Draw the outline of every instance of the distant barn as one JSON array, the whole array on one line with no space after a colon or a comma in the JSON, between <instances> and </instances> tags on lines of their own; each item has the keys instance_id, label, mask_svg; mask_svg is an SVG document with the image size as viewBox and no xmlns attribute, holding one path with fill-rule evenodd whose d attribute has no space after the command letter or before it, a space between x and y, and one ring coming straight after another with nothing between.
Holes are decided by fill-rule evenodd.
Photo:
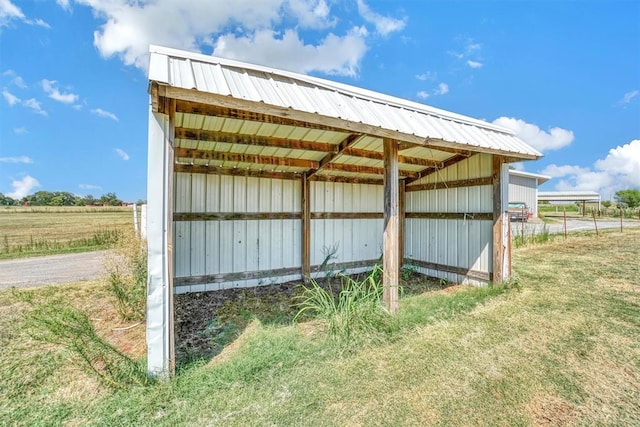
<instances>
[{"instance_id":1,"label":"distant barn","mask_svg":"<svg viewBox=\"0 0 640 427\"><path fill-rule=\"evenodd\" d=\"M198 54L154 46L150 48L149 87L148 230L149 267L147 332L149 373L164 376L174 367L173 293L212 291L228 288L264 285L308 278L323 263L327 248L337 248L334 269L350 272L366 270L382 257L385 274L383 279L385 304L390 311L397 311L398 273L403 263L410 262L424 274L461 283L480 284L503 281L508 271L506 210L508 185L508 162L539 158L540 154L506 129L488 123L402 99L314 77Z\"/></svg>"},{"instance_id":2,"label":"distant barn","mask_svg":"<svg viewBox=\"0 0 640 427\"><path fill-rule=\"evenodd\" d=\"M534 218L538 218L538 186L552 178L548 176L521 171L513 170L509 170L509 188L508 192L509 196L509 202L525 202L529 208L529 212Z\"/></svg>"}]
</instances>

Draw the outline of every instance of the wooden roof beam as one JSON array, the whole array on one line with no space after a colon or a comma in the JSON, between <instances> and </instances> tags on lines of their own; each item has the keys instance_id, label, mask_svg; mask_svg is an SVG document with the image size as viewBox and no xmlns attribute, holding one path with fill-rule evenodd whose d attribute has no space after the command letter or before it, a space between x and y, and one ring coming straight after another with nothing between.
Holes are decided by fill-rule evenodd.
<instances>
[{"instance_id":1,"label":"wooden roof beam","mask_svg":"<svg viewBox=\"0 0 640 427\"><path fill-rule=\"evenodd\" d=\"M337 152L338 148L338 144L333 144L303 140L260 136L229 133L216 131L200 130L180 127L176 129L176 138L197 141L215 142L266 147L274 147L292 149L296 149L325 152Z\"/></svg>"},{"instance_id":2,"label":"wooden roof beam","mask_svg":"<svg viewBox=\"0 0 640 427\"><path fill-rule=\"evenodd\" d=\"M264 156L236 153L196 150L181 148L175 148L175 158L186 158L217 161L228 162L234 162L260 164L279 166L297 167L309 169L316 169L320 162L303 159L297 159L269 156Z\"/></svg>"},{"instance_id":3,"label":"wooden roof beam","mask_svg":"<svg viewBox=\"0 0 640 427\"><path fill-rule=\"evenodd\" d=\"M352 145L363 135L354 133L347 136L344 140L339 143L338 148L336 152L327 154L324 158L320 160L318 167L314 170L309 172L308 176L310 177L314 175L329 164L333 160L337 157L346 149L351 145Z\"/></svg>"},{"instance_id":4,"label":"wooden roof beam","mask_svg":"<svg viewBox=\"0 0 640 427\"><path fill-rule=\"evenodd\" d=\"M361 149L348 147L341 154L356 157L365 158L383 161L384 156L382 152ZM434 161L432 160L414 157L404 156L399 155L398 158L398 163L401 164L417 165L422 166L429 166L433 165Z\"/></svg>"},{"instance_id":5,"label":"wooden roof beam","mask_svg":"<svg viewBox=\"0 0 640 427\"><path fill-rule=\"evenodd\" d=\"M369 174L380 175L384 175L384 168L365 166L353 165L341 163L330 163L324 166L324 170L339 171L356 173ZM399 173L400 176L410 178L415 178L418 173L404 170L400 170Z\"/></svg>"},{"instance_id":6,"label":"wooden roof beam","mask_svg":"<svg viewBox=\"0 0 640 427\"><path fill-rule=\"evenodd\" d=\"M438 171L453 165L462 161L468 158L468 156L461 154L457 154L439 163L434 162L431 166L424 169L413 175L416 175L406 179L405 184L408 185L414 182L432 174Z\"/></svg>"}]
</instances>

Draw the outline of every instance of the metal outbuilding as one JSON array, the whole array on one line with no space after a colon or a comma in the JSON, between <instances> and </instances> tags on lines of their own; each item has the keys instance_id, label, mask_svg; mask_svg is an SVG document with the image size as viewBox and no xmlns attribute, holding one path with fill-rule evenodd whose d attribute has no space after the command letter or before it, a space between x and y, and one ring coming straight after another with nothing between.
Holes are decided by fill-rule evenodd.
<instances>
[{"instance_id":1,"label":"metal outbuilding","mask_svg":"<svg viewBox=\"0 0 640 427\"><path fill-rule=\"evenodd\" d=\"M507 222L505 218L508 184L508 162L537 158L541 155L507 129L425 105L326 80L250 64L156 46L150 46L149 89L150 93L148 179L148 281L147 324L148 368L151 375L165 376L173 371L173 293L213 291L232 287L264 285L308 278L319 269L330 247L336 251L332 269L349 272L367 270L382 258L384 298L388 310L397 311L398 274L403 263L410 263L422 273L460 283L479 284L502 281L507 273Z\"/></svg>"},{"instance_id":2,"label":"metal outbuilding","mask_svg":"<svg viewBox=\"0 0 640 427\"><path fill-rule=\"evenodd\" d=\"M509 170L509 188L508 192L509 196L509 202L525 202L529 208L529 212L536 218L538 217L538 186L551 179L551 177L517 170Z\"/></svg>"}]
</instances>

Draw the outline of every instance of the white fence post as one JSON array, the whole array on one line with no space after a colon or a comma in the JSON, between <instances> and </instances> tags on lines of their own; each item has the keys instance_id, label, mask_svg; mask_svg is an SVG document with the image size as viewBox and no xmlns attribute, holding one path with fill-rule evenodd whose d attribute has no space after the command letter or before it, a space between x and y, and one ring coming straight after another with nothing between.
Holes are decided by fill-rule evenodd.
<instances>
[{"instance_id":1,"label":"white fence post","mask_svg":"<svg viewBox=\"0 0 640 427\"><path fill-rule=\"evenodd\" d=\"M133 214L134 230L136 236L139 236L140 234L139 226L138 223L138 219L137 204L135 203L134 202L132 206L133 210Z\"/></svg>"},{"instance_id":2,"label":"white fence post","mask_svg":"<svg viewBox=\"0 0 640 427\"><path fill-rule=\"evenodd\" d=\"M141 239L146 239L147 235L147 205L142 203L141 207L140 220L140 235Z\"/></svg>"}]
</instances>

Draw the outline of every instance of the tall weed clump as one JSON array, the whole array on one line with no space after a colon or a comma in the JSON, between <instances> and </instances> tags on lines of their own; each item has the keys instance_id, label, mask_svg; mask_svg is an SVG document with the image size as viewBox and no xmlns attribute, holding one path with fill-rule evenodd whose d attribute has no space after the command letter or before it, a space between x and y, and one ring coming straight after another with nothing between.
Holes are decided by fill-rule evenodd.
<instances>
[{"instance_id":1,"label":"tall weed clump","mask_svg":"<svg viewBox=\"0 0 640 427\"><path fill-rule=\"evenodd\" d=\"M132 232L121 236L111 253L105 261L105 268L108 274L109 290L115 298L116 308L123 320L143 320L145 316L146 304L147 258L146 241L140 238Z\"/></svg>"},{"instance_id":2,"label":"tall weed clump","mask_svg":"<svg viewBox=\"0 0 640 427\"><path fill-rule=\"evenodd\" d=\"M383 276L377 267L363 279L359 281L345 275L341 275L341 286L339 290L335 290L329 286L323 287L315 280L311 278L311 286L304 288L298 299L298 304L299 309L295 317L296 320L304 316L310 316L326 321L329 335L340 341L347 342L365 337L371 337L381 333L390 332L392 316L382 305L382 286L379 278Z\"/></svg>"},{"instance_id":3,"label":"tall weed clump","mask_svg":"<svg viewBox=\"0 0 640 427\"><path fill-rule=\"evenodd\" d=\"M41 303L36 303L26 298L26 301L34 307L25 317L25 325L30 336L35 340L64 347L71 351L72 357L79 361L84 368L97 376L106 385L113 388L126 388L136 385L140 386L149 384L145 368L142 363L131 358L120 351L114 346L98 335L92 323L85 312L72 306L62 300L54 300Z\"/></svg>"}]
</instances>

